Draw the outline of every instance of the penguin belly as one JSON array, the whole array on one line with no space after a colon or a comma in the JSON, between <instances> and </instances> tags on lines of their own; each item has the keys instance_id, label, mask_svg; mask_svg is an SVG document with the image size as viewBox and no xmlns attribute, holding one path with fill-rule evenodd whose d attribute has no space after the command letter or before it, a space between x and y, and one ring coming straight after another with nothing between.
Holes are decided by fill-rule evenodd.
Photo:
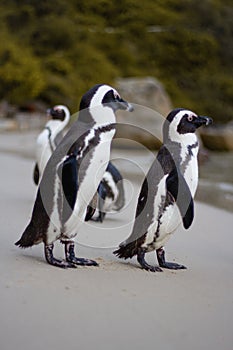
<instances>
[{"instance_id":1,"label":"penguin belly","mask_svg":"<svg viewBox=\"0 0 233 350\"><path fill-rule=\"evenodd\" d=\"M170 237L170 236L177 228L181 223L182 221L181 214L180 216L179 210L176 204L172 205L169 205L165 210L163 214L149 226L147 234L146 239L143 245L148 251L161 248L167 242Z\"/></svg>"},{"instance_id":2,"label":"penguin belly","mask_svg":"<svg viewBox=\"0 0 233 350\"><path fill-rule=\"evenodd\" d=\"M162 247L167 241L170 237L171 235L178 227L182 222L182 219L178 208L176 204L172 204L174 205L169 205L165 210L163 214L160 219L159 230L159 234L157 240L156 238L155 248L158 249Z\"/></svg>"},{"instance_id":3,"label":"penguin belly","mask_svg":"<svg viewBox=\"0 0 233 350\"><path fill-rule=\"evenodd\" d=\"M147 230L146 239L142 246L148 250L148 251L161 248L166 242L169 238L171 233L173 233L180 224L182 220L178 207L175 203L165 206L166 192L166 181L168 174L161 179L158 185L157 193L154 199L154 205L153 203L154 209L153 218L151 223Z\"/></svg>"},{"instance_id":4,"label":"penguin belly","mask_svg":"<svg viewBox=\"0 0 233 350\"><path fill-rule=\"evenodd\" d=\"M78 190L76 201L72 214L68 220L65 224L65 237L71 238L75 236L79 228L84 221L86 213L86 209L89 204L93 198L97 190L98 186L102 179L107 165L110 157L110 147L112 138L114 135L115 131L111 130L100 135L100 140L98 145L94 149L92 158L88 167L87 168L83 179Z\"/></svg>"},{"instance_id":5,"label":"penguin belly","mask_svg":"<svg viewBox=\"0 0 233 350\"><path fill-rule=\"evenodd\" d=\"M198 164L197 157L192 157L192 158L188 166L184 172L184 177L189 187L193 198L194 198L198 184Z\"/></svg>"},{"instance_id":6,"label":"penguin belly","mask_svg":"<svg viewBox=\"0 0 233 350\"><path fill-rule=\"evenodd\" d=\"M49 131L45 130L38 136L37 142L36 153L36 158L37 162L40 172L40 176L43 174L45 167L50 157L52 152L49 145L48 138L48 132Z\"/></svg>"},{"instance_id":7,"label":"penguin belly","mask_svg":"<svg viewBox=\"0 0 233 350\"><path fill-rule=\"evenodd\" d=\"M117 209L114 204L115 204L116 199L118 198L119 192L119 191L110 173L106 172L105 171L103 178L106 182L108 187L111 192L111 195L108 196L108 193L104 201L102 211L106 213L112 211L117 210Z\"/></svg>"}]
</instances>

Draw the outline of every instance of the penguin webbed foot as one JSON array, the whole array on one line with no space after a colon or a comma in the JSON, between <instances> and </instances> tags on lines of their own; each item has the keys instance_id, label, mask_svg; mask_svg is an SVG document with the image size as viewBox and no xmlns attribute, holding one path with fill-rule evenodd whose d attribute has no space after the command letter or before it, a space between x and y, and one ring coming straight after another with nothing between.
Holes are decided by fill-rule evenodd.
<instances>
[{"instance_id":1,"label":"penguin webbed foot","mask_svg":"<svg viewBox=\"0 0 233 350\"><path fill-rule=\"evenodd\" d=\"M162 247L158 249L157 248L156 252L159 265L161 267L174 270L184 269L188 269L185 266L177 263L171 262L167 262L165 259L165 252L163 247Z\"/></svg>"},{"instance_id":2,"label":"penguin webbed foot","mask_svg":"<svg viewBox=\"0 0 233 350\"><path fill-rule=\"evenodd\" d=\"M160 272L164 271L159 267L157 266L153 266L149 264L145 261L145 253L144 251L140 251L137 255L137 259L142 268L143 269L144 269L151 272Z\"/></svg>"},{"instance_id":3,"label":"penguin webbed foot","mask_svg":"<svg viewBox=\"0 0 233 350\"><path fill-rule=\"evenodd\" d=\"M54 258L53 253L53 249L54 245L52 244L48 244L50 245L45 245L45 257L47 262L51 265L62 268L76 268L76 265L72 264L72 263L67 261L61 260Z\"/></svg>"},{"instance_id":4,"label":"penguin webbed foot","mask_svg":"<svg viewBox=\"0 0 233 350\"><path fill-rule=\"evenodd\" d=\"M102 212L99 212L99 216L95 218L90 219L93 220L93 221L103 223L106 213Z\"/></svg>"},{"instance_id":5,"label":"penguin webbed foot","mask_svg":"<svg viewBox=\"0 0 233 350\"><path fill-rule=\"evenodd\" d=\"M63 244L65 244L65 251L66 261L71 264L82 266L98 266L98 263L95 261L90 259L82 258L78 258L75 256L74 247L74 242L70 241L66 242L67 241L62 241Z\"/></svg>"},{"instance_id":6,"label":"penguin webbed foot","mask_svg":"<svg viewBox=\"0 0 233 350\"><path fill-rule=\"evenodd\" d=\"M183 265L177 263L169 262L165 262L164 264L160 265L158 265L164 268L175 270L183 269L187 269L188 268Z\"/></svg>"},{"instance_id":7,"label":"penguin webbed foot","mask_svg":"<svg viewBox=\"0 0 233 350\"><path fill-rule=\"evenodd\" d=\"M82 258L72 257L74 258L70 258L66 259L67 261L68 262L76 265L85 266L98 266L98 263L95 261L90 259Z\"/></svg>"},{"instance_id":8,"label":"penguin webbed foot","mask_svg":"<svg viewBox=\"0 0 233 350\"><path fill-rule=\"evenodd\" d=\"M100 222L101 223L104 221L99 217L94 218L90 219L95 222Z\"/></svg>"}]
</instances>

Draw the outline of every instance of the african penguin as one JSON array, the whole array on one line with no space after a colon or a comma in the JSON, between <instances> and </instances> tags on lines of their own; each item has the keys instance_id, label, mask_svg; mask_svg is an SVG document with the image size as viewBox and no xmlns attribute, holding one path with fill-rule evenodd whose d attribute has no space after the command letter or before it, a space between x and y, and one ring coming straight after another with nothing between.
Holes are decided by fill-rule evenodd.
<instances>
[{"instance_id":1,"label":"african penguin","mask_svg":"<svg viewBox=\"0 0 233 350\"><path fill-rule=\"evenodd\" d=\"M159 268L161 267L171 269L184 269L185 266L170 262L165 261L165 254L163 246L170 236L180 224L182 222L185 229L188 229L192 223L194 215L194 207L193 198L195 194L198 183L198 165L197 161L198 147L198 140L194 132L201 126L212 124L212 119L207 117L199 116L189 110L183 109L175 109L168 114L163 126L163 144L159 150L156 158L149 170L142 186L138 200L134 223L131 235L119 247L114 253L120 258L128 259L136 255L138 261L142 268L151 271L163 271ZM159 267L150 265L145 260L145 253L150 252L156 250Z\"/></svg>"},{"instance_id":2,"label":"african penguin","mask_svg":"<svg viewBox=\"0 0 233 350\"><path fill-rule=\"evenodd\" d=\"M107 212L114 211L119 211L124 206L125 202L125 196L122 176L117 168L109 161L107 168L99 185L98 190L98 197L97 206L99 214L94 220L102 223L104 219Z\"/></svg>"},{"instance_id":3,"label":"african penguin","mask_svg":"<svg viewBox=\"0 0 233 350\"><path fill-rule=\"evenodd\" d=\"M78 118L59 144L51 156L45 168L39 185L31 219L28 225L16 245L25 248L43 242L46 260L49 264L64 268L80 265L97 265L96 261L76 257L74 250L74 239L82 223L94 214L94 210L88 204L92 202L109 160L111 142L115 133L116 123L115 110L120 109L132 111L132 106L121 98L117 91L108 85L99 84L90 89L81 99ZM54 242L59 239L65 245L65 261L54 258L53 254Z\"/></svg>"},{"instance_id":4,"label":"african penguin","mask_svg":"<svg viewBox=\"0 0 233 350\"><path fill-rule=\"evenodd\" d=\"M36 162L33 173L33 179L35 184L38 185L40 179L46 165L51 155L61 140L62 139L64 130L68 123L70 119L70 114L69 109L65 106L61 105L57 105L47 110L48 117L50 118L46 124L42 132L38 136L36 142Z\"/></svg>"}]
</instances>

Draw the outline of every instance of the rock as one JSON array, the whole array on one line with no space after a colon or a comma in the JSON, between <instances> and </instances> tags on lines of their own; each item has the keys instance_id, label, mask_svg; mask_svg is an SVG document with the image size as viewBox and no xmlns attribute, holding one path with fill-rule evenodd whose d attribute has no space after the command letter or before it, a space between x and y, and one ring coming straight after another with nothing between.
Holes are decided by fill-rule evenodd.
<instances>
[{"instance_id":1,"label":"rock","mask_svg":"<svg viewBox=\"0 0 233 350\"><path fill-rule=\"evenodd\" d=\"M116 80L116 85L117 89L124 98L131 102L150 108L156 111L165 116L169 113L172 108L172 104L170 99L163 86L158 80L152 77L146 77L144 78L120 78Z\"/></svg>"},{"instance_id":2,"label":"rock","mask_svg":"<svg viewBox=\"0 0 233 350\"><path fill-rule=\"evenodd\" d=\"M204 128L200 131L201 138L204 146L209 149L211 150L220 151L232 151L233 149L233 122L230 122L230 123L220 126Z\"/></svg>"},{"instance_id":3,"label":"rock","mask_svg":"<svg viewBox=\"0 0 233 350\"><path fill-rule=\"evenodd\" d=\"M162 137L162 125L166 116L172 109L171 100L160 82L154 78L150 77L144 78L121 78L116 80L116 88L123 97L128 101L134 104L135 109L133 113L127 113L120 111L117 114L117 121L119 124L117 128L116 138L121 138L123 143L127 143L135 146L139 143L151 149L156 149L161 145Z\"/></svg>"},{"instance_id":4,"label":"rock","mask_svg":"<svg viewBox=\"0 0 233 350\"><path fill-rule=\"evenodd\" d=\"M15 116L15 120L17 124L17 128L20 130L32 130L39 129L43 128L48 119L46 113L34 112L17 112Z\"/></svg>"},{"instance_id":5,"label":"rock","mask_svg":"<svg viewBox=\"0 0 233 350\"><path fill-rule=\"evenodd\" d=\"M4 100L3 100L1 101L0 102L0 118L6 119L7 118L13 118L14 114L15 113L17 109L16 106L11 105L8 101Z\"/></svg>"}]
</instances>

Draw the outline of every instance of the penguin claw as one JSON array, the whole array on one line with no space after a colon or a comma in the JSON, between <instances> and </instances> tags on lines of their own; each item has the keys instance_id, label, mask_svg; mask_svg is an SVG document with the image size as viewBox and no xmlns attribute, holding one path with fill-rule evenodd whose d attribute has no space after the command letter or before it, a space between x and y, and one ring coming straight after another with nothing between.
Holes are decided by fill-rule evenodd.
<instances>
[{"instance_id":1,"label":"penguin claw","mask_svg":"<svg viewBox=\"0 0 233 350\"><path fill-rule=\"evenodd\" d=\"M142 266L141 264L142 269L144 269L150 272L163 272L163 271L160 267L154 266L147 264Z\"/></svg>"},{"instance_id":2,"label":"penguin claw","mask_svg":"<svg viewBox=\"0 0 233 350\"><path fill-rule=\"evenodd\" d=\"M74 264L70 262L63 260L59 260L55 258L46 261L51 265L65 269L68 268L75 268L78 267Z\"/></svg>"},{"instance_id":3,"label":"penguin claw","mask_svg":"<svg viewBox=\"0 0 233 350\"><path fill-rule=\"evenodd\" d=\"M104 221L99 217L94 218L90 219L95 222L100 222L101 223Z\"/></svg>"},{"instance_id":4,"label":"penguin claw","mask_svg":"<svg viewBox=\"0 0 233 350\"><path fill-rule=\"evenodd\" d=\"M165 259L165 252L163 247L162 247L158 249L157 248L156 252L159 265L161 267L174 270L184 269L188 269L183 265L171 262L167 262Z\"/></svg>"},{"instance_id":5,"label":"penguin claw","mask_svg":"<svg viewBox=\"0 0 233 350\"><path fill-rule=\"evenodd\" d=\"M76 265L72 264L72 263L67 261L61 260L54 258L53 253L53 244L49 244L51 245L45 245L45 257L47 262L51 265L62 268L76 268Z\"/></svg>"},{"instance_id":6,"label":"penguin claw","mask_svg":"<svg viewBox=\"0 0 233 350\"><path fill-rule=\"evenodd\" d=\"M66 260L67 262L75 265L84 266L98 266L98 264L96 261L89 259L82 258L78 258L75 256L74 247L74 242L72 241L62 241L63 244L65 244L65 252Z\"/></svg>"},{"instance_id":7,"label":"penguin claw","mask_svg":"<svg viewBox=\"0 0 233 350\"><path fill-rule=\"evenodd\" d=\"M188 268L183 265L175 263L170 262L166 262L161 265L160 263L160 265L161 267L174 270L185 269L186 269Z\"/></svg>"},{"instance_id":8,"label":"penguin claw","mask_svg":"<svg viewBox=\"0 0 233 350\"><path fill-rule=\"evenodd\" d=\"M98 263L96 261L89 259L73 257L72 258L68 258L67 261L69 263L82 266L98 266Z\"/></svg>"},{"instance_id":9,"label":"penguin claw","mask_svg":"<svg viewBox=\"0 0 233 350\"><path fill-rule=\"evenodd\" d=\"M145 258L145 252L142 251L138 253L137 258L138 261L142 268L143 269L144 269L151 272L163 272L163 271L160 267L156 266L153 266L149 264L146 262L144 256Z\"/></svg>"}]
</instances>

